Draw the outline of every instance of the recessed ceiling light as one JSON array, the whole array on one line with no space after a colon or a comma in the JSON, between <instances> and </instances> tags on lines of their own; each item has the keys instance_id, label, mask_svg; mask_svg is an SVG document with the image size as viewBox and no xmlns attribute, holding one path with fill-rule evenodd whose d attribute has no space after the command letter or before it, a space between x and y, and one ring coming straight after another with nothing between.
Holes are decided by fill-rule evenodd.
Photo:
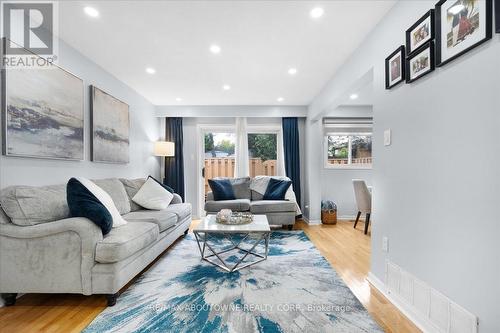
<instances>
[{"instance_id":1,"label":"recessed ceiling light","mask_svg":"<svg viewBox=\"0 0 500 333\"><path fill-rule=\"evenodd\" d=\"M218 54L222 51L221 50L220 46L214 44L210 46L210 52L212 52L214 54Z\"/></svg>"},{"instance_id":2,"label":"recessed ceiling light","mask_svg":"<svg viewBox=\"0 0 500 333\"><path fill-rule=\"evenodd\" d=\"M223 84L223 88L222 86L223 90L227 90L226 91L231 89L231 86L226 84L224 86Z\"/></svg>"},{"instance_id":3,"label":"recessed ceiling light","mask_svg":"<svg viewBox=\"0 0 500 333\"><path fill-rule=\"evenodd\" d=\"M359 96L356 94L352 94L348 97L352 100L354 100L358 98Z\"/></svg>"},{"instance_id":4,"label":"recessed ceiling light","mask_svg":"<svg viewBox=\"0 0 500 333\"><path fill-rule=\"evenodd\" d=\"M277 100L279 102L283 102L284 100L284 98L282 97L278 97Z\"/></svg>"},{"instance_id":5,"label":"recessed ceiling light","mask_svg":"<svg viewBox=\"0 0 500 333\"><path fill-rule=\"evenodd\" d=\"M293 75L297 74L297 69L295 68L291 68L288 70L288 74Z\"/></svg>"},{"instance_id":6,"label":"recessed ceiling light","mask_svg":"<svg viewBox=\"0 0 500 333\"><path fill-rule=\"evenodd\" d=\"M177 102L181 102L183 99L179 97L177 97L176 100Z\"/></svg>"},{"instance_id":7,"label":"recessed ceiling light","mask_svg":"<svg viewBox=\"0 0 500 333\"><path fill-rule=\"evenodd\" d=\"M91 7L87 7L89 6L85 7L84 8L84 12L89 16L94 18L99 16L99 13L95 8Z\"/></svg>"},{"instance_id":8,"label":"recessed ceiling light","mask_svg":"<svg viewBox=\"0 0 500 333\"><path fill-rule=\"evenodd\" d=\"M148 67L144 70L149 74L155 74L156 72L156 70L155 69L151 67Z\"/></svg>"},{"instance_id":9,"label":"recessed ceiling light","mask_svg":"<svg viewBox=\"0 0 500 333\"><path fill-rule=\"evenodd\" d=\"M320 7L314 7L310 12L310 16L313 18L320 18L324 13L324 9Z\"/></svg>"}]
</instances>

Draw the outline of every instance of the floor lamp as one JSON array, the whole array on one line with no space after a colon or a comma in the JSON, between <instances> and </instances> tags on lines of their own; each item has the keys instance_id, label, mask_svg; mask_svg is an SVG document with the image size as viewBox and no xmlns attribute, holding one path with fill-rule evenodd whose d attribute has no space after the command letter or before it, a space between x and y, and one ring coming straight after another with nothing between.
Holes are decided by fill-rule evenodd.
<instances>
[{"instance_id":1,"label":"floor lamp","mask_svg":"<svg viewBox=\"0 0 500 333\"><path fill-rule=\"evenodd\" d=\"M163 157L161 160L161 171L162 181L164 184L165 180L165 161L167 157L174 157L175 155L175 144L174 142L162 141L158 141L154 143L154 155L157 156Z\"/></svg>"}]
</instances>

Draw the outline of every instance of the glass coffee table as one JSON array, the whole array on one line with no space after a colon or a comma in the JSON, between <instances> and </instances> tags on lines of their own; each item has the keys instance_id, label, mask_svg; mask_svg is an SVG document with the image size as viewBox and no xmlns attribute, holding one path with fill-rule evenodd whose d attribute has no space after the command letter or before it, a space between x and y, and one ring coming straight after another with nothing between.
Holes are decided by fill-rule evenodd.
<instances>
[{"instance_id":1,"label":"glass coffee table","mask_svg":"<svg viewBox=\"0 0 500 333\"><path fill-rule=\"evenodd\" d=\"M199 249L202 259L229 272L233 272L258 263L267 259L269 246L269 240L271 231L266 215L254 215L251 223L239 225L231 225L216 223L216 215L207 215L193 230ZM240 254L240 256L232 266L221 255L234 250L234 255ZM262 243L264 244L264 253L256 253L257 246ZM256 258L254 261L242 263L248 256ZM220 249L219 247L226 239L229 246ZM249 246L248 250L242 247L242 244Z\"/></svg>"}]
</instances>

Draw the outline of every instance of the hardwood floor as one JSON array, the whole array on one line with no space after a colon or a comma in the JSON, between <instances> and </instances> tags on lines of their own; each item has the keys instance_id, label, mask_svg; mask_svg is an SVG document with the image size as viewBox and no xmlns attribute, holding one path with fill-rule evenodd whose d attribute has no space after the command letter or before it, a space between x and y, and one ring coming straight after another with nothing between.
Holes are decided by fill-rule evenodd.
<instances>
[{"instance_id":1,"label":"hardwood floor","mask_svg":"<svg viewBox=\"0 0 500 333\"><path fill-rule=\"evenodd\" d=\"M358 223L357 229L353 229L353 224L348 222L340 222L336 225L330 225L310 226L303 222L297 222L295 229L303 229L325 258L330 262L348 286L364 305L379 324L387 332L421 332L381 294L369 284L366 280L370 265L370 237L363 234L364 222ZM19 298L15 306L0 308L0 332L79 332L87 326L106 306L106 301L104 296L28 294ZM193 226L199 221L194 221Z\"/></svg>"}]
</instances>

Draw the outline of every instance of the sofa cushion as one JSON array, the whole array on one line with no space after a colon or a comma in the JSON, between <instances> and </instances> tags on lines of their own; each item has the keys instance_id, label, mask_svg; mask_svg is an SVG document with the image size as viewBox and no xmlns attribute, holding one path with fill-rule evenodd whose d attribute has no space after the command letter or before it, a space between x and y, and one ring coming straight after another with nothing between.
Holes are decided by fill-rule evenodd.
<instances>
[{"instance_id":1,"label":"sofa cushion","mask_svg":"<svg viewBox=\"0 0 500 333\"><path fill-rule=\"evenodd\" d=\"M121 215L129 213L131 211L131 207L127 193L124 186L120 180L116 178L111 178L107 179L92 180L94 183L108 193L111 197L116 207Z\"/></svg>"},{"instance_id":2,"label":"sofa cushion","mask_svg":"<svg viewBox=\"0 0 500 333\"><path fill-rule=\"evenodd\" d=\"M295 212L296 207L295 203L290 201L272 200L263 200L259 201L252 201L250 204L250 211L254 214L262 214L278 212Z\"/></svg>"},{"instance_id":3,"label":"sofa cushion","mask_svg":"<svg viewBox=\"0 0 500 333\"><path fill-rule=\"evenodd\" d=\"M155 223L159 228L159 232L162 232L170 228L176 224L179 220L175 213L163 210L162 211L142 210L132 212L123 216L127 221L132 222L146 222Z\"/></svg>"},{"instance_id":4,"label":"sofa cushion","mask_svg":"<svg viewBox=\"0 0 500 333\"><path fill-rule=\"evenodd\" d=\"M191 215L192 211L192 207L190 203L180 203L178 204L174 204L168 205L170 206L165 209L165 211L170 212L176 214L177 217L179 221L184 219L190 215Z\"/></svg>"},{"instance_id":5,"label":"sofa cushion","mask_svg":"<svg viewBox=\"0 0 500 333\"><path fill-rule=\"evenodd\" d=\"M113 219L110 213L107 209L96 197L92 192L75 178L71 178L67 184L67 201L70 211L72 217L82 217L87 218L100 227L104 236L109 233L113 225Z\"/></svg>"},{"instance_id":6,"label":"sofa cushion","mask_svg":"<svg viewBox=\"0 0 500 333\"><path fill-rule=\"evenodd\" d=\"M95 261L102 263L111 263L120 261L132 255L138 251L150 245L155 242L159 235L159 229L157 225L153 223L143 222L135 222L133 223L127 223L127 224L117 228L113 228L109 234L105 236L103 240L97 243L96 248Z\"/></svg>"},{"instance_id":7,"label":"sofa cushion","mask_svg":"<svg viewBox=\"0 0 500 333\"><path fill-rule=\"evenodd\" d=\"M69 208L66 201L66 185L58 185L54 186L45 186L41 187L25 186L14 186L3 189L1 197L1 205L4 211L14 224L22 226L36 225L36 224L55 221L69 217Z\"/></svg>"},{"instance_id":8,"label":"sofa cushion","mask_svg":"<svg viewBox=\"0 0 500 333\"><path fill-rule=\"evenodd\" d=\"M212 191L214 198L215 201L229 200L233 200L236 199L234 193L231 182L227 179L208 179L208 183Z\"/></svg>"},{"instance_id":9,"label":"sofa cushion","mask_svg":"<svg viewBox=\"0 0 500 333\"><path fill-rule=\"evenodd\" d=\"M119 179L122 183L126 191L131 209L131 211L135 211L140 210L143 208L141 206L132 201L132 199L143 185L145 183L146 179L142 178L136 179L127 179L121 178Z\"/></svg>"},{"instance_id":10,"label":"sofa cushion","mask_svg":"<svg viewBox=\"0 0 500 333\"><path fill-rule=\"evenodd\" d=\"M287 180L271 178L268 183L265 194L264 193L263 199L266 200L284 200L285 198L286 193L291 185L293 183L289 180Z\"/></svg>"},{"instance_id":11,"label":"sofa cushion","mask_svg":"<svg viewBox=\"0 0 500 333\"><path fill-rule=\"evenodd\" d=\"M251 179L250 177L232 178L220 177L216 177L218 178L214 178L215 180L224 179L228 179L232 186L235 198L238 199L251 199L250 185Z\"/></svg>"},{"instance_id":12,"label":"sofa cushion","mask_svg":"<svg viewBox=\"0 0 500 333\"><path fill-rule=\"evenodd\" d=\"M251 190L251 199L252 201L256 201L263 200L263 194L260 193L255 191L256 190Z\"/></svg>"},{"instance_id":13,"label":"sofa cushion","mask_svg":"<svg viewBox=\"0 0 500 333\"><path fill-rule=\"evenodd\" d=\"M144 184L132 199L136 203L141 206L147 209L154 210L163 210L167 208L173 198L173 194L164 187L153 178L148 178Z\"/></svg>"},{"instance_id":14,"label":"sofa cushion","mask_svg":"<svg viewBox=\"0 0 500 333\"><path fill-rule=\"evenodd\" d=\"M233 211L248 211L250 208L250 200L246 199L237 199L233 200L213 201L207 201L205 204L205 211L210 212L218 212L222 209L230 209Z\"/></svg>"}]
</instances>

